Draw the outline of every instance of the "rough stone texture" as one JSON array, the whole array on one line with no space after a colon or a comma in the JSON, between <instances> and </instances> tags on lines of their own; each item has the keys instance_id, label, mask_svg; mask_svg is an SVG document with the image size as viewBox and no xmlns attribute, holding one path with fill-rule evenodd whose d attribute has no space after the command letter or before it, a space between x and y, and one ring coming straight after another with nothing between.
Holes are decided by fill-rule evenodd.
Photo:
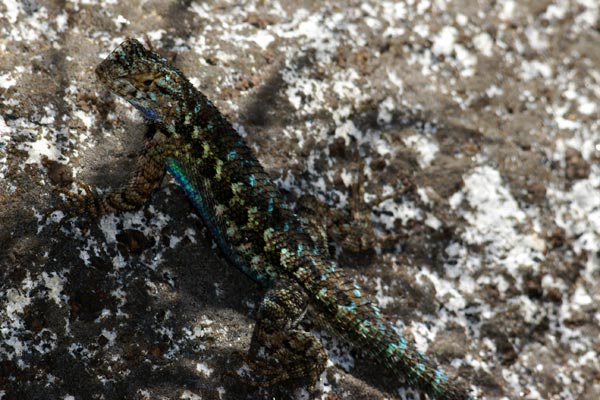
<instances>
[{"instance_id":1,"label":"rough stone texture","mask_svg":"<svg viewBox=\"0 0 600 400\"><path fill-rule=\"evenodd\" d=\"M600 123L600 10L596 0L512 1L258 1L250 2L1 0L0 13L0 399L209 399L286 398L294 387L256 391L223 374L241 368L253 325L252 315L262 290L224 262L178 187L169 179L142 211L109 217L91 226L80 219L60 225L40 218L62 203L54 189L82 180L105 190L125 182L147 127L131 107L109 95L92 74L96 64L127 36L145 40L174 63L236 123L291 203L308 193L333 207L373 221L361 234L372 239L375 252L340 252L340 261L381 301L387 315L444 365L487 399L600 399ZM416 397L374 364L358 357L325 333L321 333L334 363L321 379L321 398L375 399Z\"/></svg>"}]
</instances>

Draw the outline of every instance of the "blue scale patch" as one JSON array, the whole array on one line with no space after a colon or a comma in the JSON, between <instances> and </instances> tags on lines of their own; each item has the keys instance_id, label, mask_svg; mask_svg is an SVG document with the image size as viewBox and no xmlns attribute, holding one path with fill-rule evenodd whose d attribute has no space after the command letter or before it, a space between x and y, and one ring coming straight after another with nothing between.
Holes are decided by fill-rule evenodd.
<instances>
[{"instance_id":1,"label":"blue scale patch","mask_svg":"<svg viewBox=\"0 0 600 400\"><path fill-rule=\"evenodd\" d=\"M354 306L353 302L350 306L342 306L338 304L337 307L338 310L337 313L338 318L344 318L348 320L354 325L358 323L359 322L355 316L356 315L356 311L354 307ZM332 298L328 300L333 301L334 306L335 304L335 300L334 296L331 296ZM353 315L348 315L346 314L351 314Z\"/></svg>"},{"instance_id":2,"label":"blue scale patch","mask_svg":"<svg viewBox=\"0 0 600 400\"><path fill-rule=\"evenodd\" d=\"M435 377L434 384L437 385L445 383L448 381L448 378L443 369L436 369L435 373Z\"/></svg>"},{"instance_id":3,"label":"blue scale patch","mask_svg":"<svg viewBox=\"0 0 600 400\"><path fill-rule=\"evenodd\" d=\"M401 336L398 344L394 346L402 353L406 350L407 344L405 337Z\"/></svg>"},{"instance_id":4,"label":"blue scale patch","mask_svg":"<svg viewBox=\"0 0 600 400\"><path fill-rule=\"evenodd\" d=\"M387 348L386 352L388 355L392 355L396 353L396 352L400 352L400 354L404 353L404 350L406 350L406 340L404 337L400 337L400 341L398 344L394 343L390 343Z\"/></svg>"},{"instance_id":5,"label":"blue scale patch","mask_svg":"<svg viewBox=\"0 0 600 400\"><path fill-rule=\"evenodd\" d=\"M129 100L130 104L131 104L143 114L145 118L149 120L154 121L158 120L158 113L155 111L148 108L143 107L135 102L136 101Z\"/></svg>"},{"instance_id":6,"label":"blue scale patch","mask_svg":"<svg viewBox=\"0 0 600 400\"><path fill-rule=\"evenodd\" d=\"M375 305L371 305L371 308L374 313L379 316L380 312L379 308Z\"/></svg>"},{"instance_id":7,"label":"blue scale patch","mask_svg":"<svg viewBox=\"0 0 600 400\"><path fill-rule=\"evenodd\" d=\"M237 155L236 151L235 150L231 150L228 155L226 159L230 161L235 159Z\"/></svg>"},{"instance_id":8,"label":"blue scale patch","mask_svg":"<svg viewBox=\"0 0 600 400\"><path fill-rule=\"evenodd\" d=\"M251 187L252 185L252 187L256 186L256 179L254 175L253 174L249 176L249 183Z\"/></svg>"},{"instance_id":9,"label":"blue scale patch","mask_svg":"<svg viewBox=\"0 0 600 400\"><path fill-rule=\"evenodd\" d=\"M387 348L386 351L387 354L390 355L394 354L398 348L398 346L394 343L390 343Z\"/></svg>"},{"instance_id":10,"label":"blue scale patch","mask_svg":"<svg viewBox=\"0 0 600 400\"><path fill-rule=\"evenodd\" d=\"M273 197L270 197L269 200L268 209L268 213L271 214L273 212L274 208L273 204L274 202Z\"/></svg>"},{"instance_id":11,"label":"blue scale patch","mask_svg":"<svg viewBox=\"0 0 600 400\"><path fill-rule=\"evenodd\" d=\"M368 338L371 334L369 329L370 328L361 326L360 329L360 333L364 338Z\"/></svg>"}]
</instances>

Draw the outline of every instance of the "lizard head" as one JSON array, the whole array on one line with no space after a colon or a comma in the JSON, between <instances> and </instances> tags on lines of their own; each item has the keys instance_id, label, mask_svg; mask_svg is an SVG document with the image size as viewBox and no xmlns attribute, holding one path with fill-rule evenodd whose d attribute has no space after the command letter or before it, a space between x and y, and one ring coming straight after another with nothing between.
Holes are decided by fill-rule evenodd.
<instances>
[{"instance_id":1,"label":"lizard head","mask_svg":"<svg viewBox=\"0 0 600 400\"><path fill-rule=\"evenodd\" d=\"M129 39L122 43L101 63L96 67L96 73L101 81L114 93L122 97L142 112L147 119L163 124L167 124L176 119L175 113L179 112L178 104L182 104L182 100L189 92L191 85L181 72L167 64L167 60L152 51L145 49L140 42L134 39Z\"/></svg>"}]
</instances>

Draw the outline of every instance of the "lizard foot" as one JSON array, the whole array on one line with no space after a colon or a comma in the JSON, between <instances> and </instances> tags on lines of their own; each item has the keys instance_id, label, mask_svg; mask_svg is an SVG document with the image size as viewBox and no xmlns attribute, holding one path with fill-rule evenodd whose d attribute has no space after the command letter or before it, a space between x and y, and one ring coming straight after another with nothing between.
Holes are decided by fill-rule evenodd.
<instances>
[{"instance_id":1,"label":"lizard foot","mask_svg":"<svg viewBox=\"0 0 600 400\"><path fill-rule=\"evenodd\" d=\"M57 229L63 226L65 222L75 217L83 216L94 220L99 217L100 205L100 197L92 190L90 186L82 182L78 182L78 186L82 188L85 194L76 193L64 188L53 188L53 191L66 197L66 201L62 202L59 206L48 211L43 216L43 221L47 221L51 220L57 222ZM53 218L53 214L58 211L64 212L64 217L57 221Z\"/></svg>"}]
</instances>

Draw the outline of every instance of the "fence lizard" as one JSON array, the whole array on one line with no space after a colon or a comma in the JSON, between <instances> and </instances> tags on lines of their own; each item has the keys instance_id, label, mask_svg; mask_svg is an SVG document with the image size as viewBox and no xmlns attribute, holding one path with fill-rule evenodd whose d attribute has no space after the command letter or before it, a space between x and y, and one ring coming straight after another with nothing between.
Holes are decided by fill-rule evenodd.
<instances>
[{"instance_id":1,"label":"fence lizard","mask_svg":"<svg viewBox=\"0 0 600 400\"><path fill-rule=\"evenodd\" d=\"M421 390L433 398L447 400L470 399L468 391L430 362L409 340L382 316L374 300L364 295L362 289L341 271L306 222L295 215L242 138L213 104L189 82L183 74L154 52L146 49L137 40L128 39L113 51L96 69L99 79L113 92L124 98L157 126L164 135L163 140L151 140L143 151L135 173L128 185L116 191L100 196L89 191L84 195L70 194L75 208L94 218L109 213L139 208L160 184L166 170L172 175L190 200L228 262L268 289L258 309L253 341L266 350L273 365L250 363L255 374L263 376L254 380L258 386L273 385L289 379L300 378L307 380L310 394L326 364L326 351L314 336L297 326L308 309L317 322L322 323L393 373L404 378L409 385Z\"/></svg>"}]
</instances>

